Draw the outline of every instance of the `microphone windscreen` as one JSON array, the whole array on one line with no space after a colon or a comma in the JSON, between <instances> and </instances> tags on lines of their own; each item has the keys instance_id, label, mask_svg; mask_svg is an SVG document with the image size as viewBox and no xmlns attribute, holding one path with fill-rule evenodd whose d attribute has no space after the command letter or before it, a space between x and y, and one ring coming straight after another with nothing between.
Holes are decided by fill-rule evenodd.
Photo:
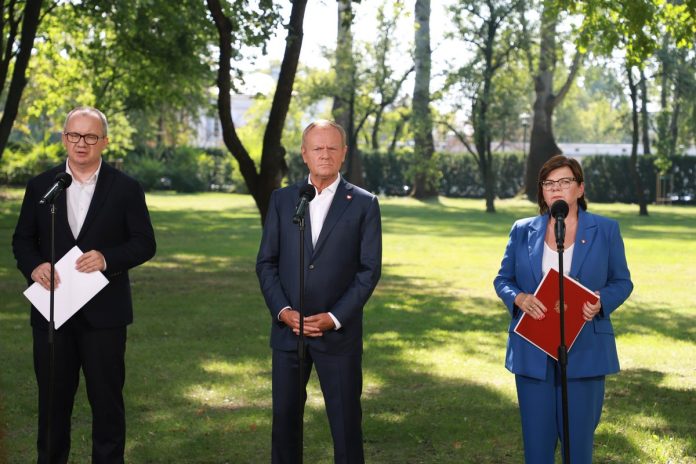
<instances>
[{"instance_id":1,"label":"microphone windscreen","mask_svg":"<svg viewBox=\"0 0 696 464\"><path fill-rule=\"evenodd\" d=\"M561 216L564 218L566 217L569 211L569 207L566 201L562 200L556 200L552 205L550 211L551 215L555 218Z\"/></svg>"},{"instance_id":2,"label":"microphone windscreen","mask_svg":"<svg viewBox=\"0 0 696 464\"><path fill-rule=\"evenodd\" d=\"M54 181L55 182L60 182L63 186L63 188L67 188L71 185L72 181L72 177L66 172L60 172L55 176Z\"/></svg>"},{"instance_id":3,"label":"microphone windscreen","mask_svg":"<svg viewBox=\"0 0 696 464\"><path fill-rule=\"evenodd\" d=\"M316 193L315 187L313 185L309 184L305 184L300 190L299 195L300 193L300 197L305 197L309 203L314 197L315 197Z\"/></svg>"}]
</instances>

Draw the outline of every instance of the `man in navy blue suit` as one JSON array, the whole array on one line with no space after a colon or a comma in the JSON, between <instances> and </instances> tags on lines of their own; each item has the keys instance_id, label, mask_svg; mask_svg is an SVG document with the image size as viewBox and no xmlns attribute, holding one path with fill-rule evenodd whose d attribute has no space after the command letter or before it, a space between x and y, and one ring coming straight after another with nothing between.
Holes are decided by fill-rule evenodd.
<instances>
[{"instance_id":1,"label":"man in navy blue suit","mask_svg":"<svg viewBox=\"0 0 696 464\"><path fill-rule=\"evenodd\" d=\"M299 405L300 389L306 401L306 386L312 366L316 367L325 402L334 444L334 459L336 463L364 463L360 400L362 389L362 330L363 308L378 282L381 272L381 221L378 201L374 195L345 181L339 173L347 151L345 132L341 126L331 121L321 120L312 123L303 131L301 155L309 170L309 177L294 185L274 191L271 197L257 260L256 270L264 297L272 318L271 345L273 352L273 368L272 377L273 401L272 463L297 463L300 437L297 423L305 402ZM304 330L306 349L303 386L299 386L299 358L297 349L300 322L299 309L299 230L293 219L301 187L309 183L315 187L316 195L310 203L306 223L304 254Z\"/></svg>"},{"instance_id":2,"label":"man in navy blue suit","mask_svg":"<svg viewBox=\"0 0 696 464\"><path fill-rule=\"evenodd\" d=\"M67 161L33 178L28 183L12 244L17 266L30 284L35 282L50 290L50 216L48 206L38 204L42 196L52 185L56 174L66 172L72 176L72 184L56 199L55 238L55 252L58 259L76 245L85 253L76 262L76 270L87 273L102 272L110 282L77 313L54 332L55 368L54 400L49 412L49 363L48 323L33 306L31 312L34 352L34 366L39 393L38 463L62 464L69 461L71 415L81 369L84 375L88 399L92 410L92 462L96 464L123 464L126 435L125 412L122 391L125 379L126 326L132 322L133 314L128 270L150 259L156 252L155 238L143 191L138 182L117 170L102 160L102 153L108 144L108 127L106 117L96 108L82 107L73 110L67 116L62 137L67 154ZM49 414L51 414L50 441L47 428ZM60 287L60 275L55 273L56 288ZM46 455L49 442L52 456Z\"/></svg>"}]
</instances>

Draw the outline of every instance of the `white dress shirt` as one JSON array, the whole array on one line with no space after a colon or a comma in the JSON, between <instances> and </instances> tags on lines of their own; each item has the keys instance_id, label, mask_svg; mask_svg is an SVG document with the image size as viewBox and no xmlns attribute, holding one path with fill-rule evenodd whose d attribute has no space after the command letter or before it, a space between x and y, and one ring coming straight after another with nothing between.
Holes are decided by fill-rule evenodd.
<instances>
[{"instance_id":1,"label":"white dress shirt","mask_svg":"<svg viewBox=\"0 0 696 464\"><path fill-rule=\"evenodd\" d=\"M74 238L77 238L83 225L91 202L93 197L101 167L101 161L96 171L84 182L80 182L74 175L70 168L68 159L66 161L66 171L73 179L71 184L66 190L67 215L69 224ZM104 259L104 269L106 269L106 263Z\"/></svg>"},{"instance_id":2,"label":"white dress shirt","mask_svg":"<svg viewBox=\"0 0 696 464\"><path fill-rule=\"evenodd\" d=\"M326 217L341 179L340 173L334 182L325 188L324 188L320 194L317 190L315 197L309 204L309 209L311 225L312 241L313 246L316 246L317 241L323 226ZM309 183L314 185L309 175Z\"/></svg>"},{"instance_id":3,"label":"white dress shirt","mask_svg":"<svg viewBox=\"0 0 696 464\"><path fill-rule=\"evenodd\" d=\"M542 258L542 271L544 275L552 268L558 271L558 252L554 250L544 241L544 248ZM563 256L564 275L569 275L572 263L574 244L564 249Z\"/></svg>"}]
</instances>

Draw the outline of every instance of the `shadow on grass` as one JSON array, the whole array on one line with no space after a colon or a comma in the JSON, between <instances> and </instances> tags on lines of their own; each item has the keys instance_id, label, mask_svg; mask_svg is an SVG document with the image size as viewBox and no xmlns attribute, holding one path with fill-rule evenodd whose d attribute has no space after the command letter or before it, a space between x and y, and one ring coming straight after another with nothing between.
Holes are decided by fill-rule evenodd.
<instances>
[{"instance_id":1,"label":"shadow on grass","mask_svg":"<svg viewBox=\"0 0 696 464\"><path fill-rule=\"evenodd\" d=\"M673 311L665 312L664 307L658 303L635 303L631 302L612 315L612 319L616 335L636 334L641 335L658 335L668 340L676 340L691 343L696 339L696 328L693 315Z\"/></svg>"},{"instance_id":2,"label":"shadow on grass","mask_svg":"<svg viewBox=\"0 0 696 464\"><path fill-rule=\"evenodd\" d=\"M682 441L685 445L683 456L696 456L696 427L694 423L694 412L696 412L696 397L692 388L679 389L661 385L665 377L665 373L644 369L628 369L607 378L607 382L603 420L613 423L638 424L643 433L668 442L674 440ZM627 462L626 455L621 452L627 449L635 450L635 455L645 462L653 461L655 456L639 451L620 434L609 434L605 432L598 435L597 440L600 444L599 449L607 458L607 462Z\"/></svg>"},{"instance_id":3,"label":"shadow on grass","mask_svg":"<svg viewBox=\"0 0 696 464\"><path fill-rule=\"evenodd\" d=\"M186 456L186 462L215 463L268 462L270 454L271 388L270 379L269 317L260 294L249 290L257 286L254 273L213 271L205 275L184 262L182 272L192 278L191 287L199 287L203 278L210 285L219 285L218 308L176 290L177 307L165 312L141 314L129 334L129 345L139 347L129 364L129 420L138 430L147 430L148 437L137 437L130 443L128 455L133 462L156 462L166 456ZM366 384L363 403L365 443L367 462L404 463L520 462L519 432L512 439L501 432L519 429L516 404L500 392L473 379L461 379L455 374L430 372L428 364L411 359L408 351L430 345L436 350L447 332L459 338L467 331L501 332L505 315L490 313L488 317L464 315L450 296L436 294L437 286L410 293L404 291L415 286L407 279L389 276L366 310L366 346L364 357ZM305 420L305 457L313 462L332 462L331 440L316 377L310 383L310 397ZM147 271L153 284L172 279L169 271L155 267ZM464 353L479 357L486 347L463 345ZM494 302L482 300L470 302L471 307L488 306ZM396 341L379 338L390 331L398 333ZM137 304L146 308L155 297L150 295ZM237 298L236 285L251 295ZM393 311L386 306L395 303L404 309Z\"/></svg>"},{"instance_id":4,"label":"shadow on grass","mask_svg":"<svg viewBox=\"0 0 696 464\"><path fill-rule=\"evenodd\" d=\"M383 232L389 234L412 235L435 234L439 236L450 236L461 237L464 233L468 236L489 236L496 233L506 237L516 217L506 212L498 214L490 214L475 208L458 208L437 203L433 204L429 203L429 208L420 207L416 204L410 205L394 204L380 205L383 217Z\"/></svg>"},{"instance_id":5,"label":"shadow on grass","mask_svg":"<svg viewBox=\"0 0 696 464\"><path fill-rule=\"evenodd\" d=\"M261 231L258 217L247 208L241 210L199 211L153 211L159 247L157 258L132 273L136 323L129 327L126 393L128 416L128 461L136 463L256 463L269 461L271 409L269 317L255 279L254 262ZM460 281L425 283L423 278L396 275L388 267L365 312L364 392L363 407L367 462L384 463L522 463L521 433L516 402L492 381L497 376L514 391L514 378L503 367L508 314L497 299L465 296L457 291ZM690 414L695 410L693 392L661 386L662 374L646 370L630 370L608 378L604 423L629 422L645 414L660 420L649 433L668 434L688 442L687 455L695 454ZM493 216L476 209L458 208L436 203L426 208L390 204L383 207L385 233L452 235L506 235L516 217L510 209ZM10 434L5 442L20 440L31 450L35 424L32 406L35 394L30 364L21 368L22 380L4 379L15 405L2 420ZM306 416L305 441L307 462L332 462L331 440L316 377L312 379ZM647 462L652 458L619 432L601 432L597 438L597 462ZM9 318L1 318L4 356L13 359L26 356L31 337L28 325L14 317L26 304L13 295ZM90 423L86 399L81 391L74 422L74 462L88 462ZM692 323L689 318L673 315L655 320L652 330L665 337L690 341ZM659 308L641 307L641 311L620 311L614 319L619 332L645 333L645 314L655 314ZM13 443L9 462L28 462L32 455L17 456ZM2 257L3 268L16 275L9 257ZM3 217L3 234L9 230L9 219ZM4 295L11 293L7 284L1 284ZM643 224L626 214L628 223Z\"/></svg>"}]
</instances>

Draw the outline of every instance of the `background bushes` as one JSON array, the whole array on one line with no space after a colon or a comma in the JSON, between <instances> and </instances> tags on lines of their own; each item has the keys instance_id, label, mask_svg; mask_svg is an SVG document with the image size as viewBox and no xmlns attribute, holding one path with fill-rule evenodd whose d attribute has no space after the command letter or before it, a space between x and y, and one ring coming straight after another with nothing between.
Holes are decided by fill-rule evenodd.
<instances>
[{"instance_id":1,"label":"background bushes","mask_svg":"<svg viewBox=\"0 0 696 464\"><path fill-rule=\"evenodd\" d=\"M635 203L635 189L630 175L629 164L630 160L628 156L615 156L601 155L583 158L582 163L586 181L586 191L588 200L601 203L614 202ZM696 157L690 156L679 156L674 158L670 173L672 177L672 188L670 193L674 196L674 202L696 204ZM638 172L644 188L644 194L649 202L656 202L657 172L654 165L655 156L643 155L638 157Z\"/></svg>"},{"instance_id":2,"label":"background bushes","mask_svg":"<svg viewBox=\"0 0 696 464\"><path fill-rule=\"evenodd\" d=\"M32 146L14 145L8 145L4 152L0 165L0 178L4 184L14 185L24 187L30 178L60 163L64 158L64 153L62 145L53 143L49 144L38 143Z\"/></svg>"},{"instance_id":3,"label":"background bushes","mask_svg":"<svg viewBox=\"0 0 696 464\"><path fill-rule=\"evenodd\" d=\"M247 189L231 155L225 150L180 147L173 149L160 150L146 148L128 153L125 159L115 164L140 181L146 190L167 189L183 192L215 190L246 193ZM600 203L612 202L635 203L635 193L629 169L629 156L596 155L581 158L586 180L587 200ZM403 149L392 152L362 152L362 159L367 189L378 194L392 196L404 196L410 193L413 153L411 149ZM33 176L61 162L65 155L61 143L53 144L37 144L32 147L12 146L6 150L0 164L0 181L6 184L22 186ZM450 197L484 198L484 189L476 160L469 153L438 153L435 160L442 175L439 186L439 194ZM525 161L521 153L494 153L493 168L496 173L496 197L509 198L518 195L524 187ZM674 202L696 204L696 157L690 156L674 157L671 171L672 181L671 195ZM657 173L654 165L654 156L638 156L638 168L648 202L656 202ZM293 184L308 174L299 152L286 154L288 169L287 182Z\"/></svg>"}]
</instances>

